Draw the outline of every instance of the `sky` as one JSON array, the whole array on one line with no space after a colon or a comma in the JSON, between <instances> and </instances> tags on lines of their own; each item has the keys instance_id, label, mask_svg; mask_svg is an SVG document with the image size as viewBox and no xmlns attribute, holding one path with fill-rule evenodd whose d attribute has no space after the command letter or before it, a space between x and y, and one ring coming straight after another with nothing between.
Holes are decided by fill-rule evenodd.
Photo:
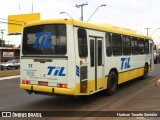
<instances>
[{"instance_id":1,"label":"sky","mask_svg":"<svg viewBox=\"0 0 160 120\"><path fill-rule=\"evenodd\" d=\"M0 18L8 19L8 15L23 14L33 13L32 12L32 1L33 1L33 12L36 13L40 13L41 15L41 19L67 18L69 18L69 16L65 14L60 14L60 12L66 12L75 19L80 20L81 14L81 9L74 6L84 3L88 3L88 5L84 6L83 12L84 14L84 21L87 21L92 14L97 8L99 6L103 4L107 4L106 5L105 7L100 7L89 21L89 22L94 23L107 23L132 29L136 31L140 34L146 35L147 33L146 29L143 28L152 28L150 29L149 30L149 34L153 38L155 43L160 44L160 28L160 15L160 0L5 0L0 0ZM0 29L5 29L3 37L7 43L14 44L17 46L22 43L21 42L21 35L12 36L8 36L7 29L7 24L1 23L0 24ZM0 19L1 22L3 20L1 19ZM0 37L1 39L1 34Z\"/></svg>"}]
</instances>

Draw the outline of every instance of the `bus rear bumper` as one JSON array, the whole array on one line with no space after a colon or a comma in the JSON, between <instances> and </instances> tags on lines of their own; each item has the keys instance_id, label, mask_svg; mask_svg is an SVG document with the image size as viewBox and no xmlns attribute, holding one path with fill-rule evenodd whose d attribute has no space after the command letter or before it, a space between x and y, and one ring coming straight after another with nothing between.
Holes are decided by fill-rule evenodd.
<instances>
[{"instance_id":1,"label":"bus rear bumper","mask_svg":"<svg viewBox=\"0 0 160 120\"><path fill-rule=\"evenodd\" d=\"M42 94L46 93L47 94L48 93L53 94L57 94L70 95L74 95L74 88L60 88L54 87L44 86L34 85L24 84L20 84L20 88L30 92L37 93L44 93Z\"/></svg>"}]
</instances>

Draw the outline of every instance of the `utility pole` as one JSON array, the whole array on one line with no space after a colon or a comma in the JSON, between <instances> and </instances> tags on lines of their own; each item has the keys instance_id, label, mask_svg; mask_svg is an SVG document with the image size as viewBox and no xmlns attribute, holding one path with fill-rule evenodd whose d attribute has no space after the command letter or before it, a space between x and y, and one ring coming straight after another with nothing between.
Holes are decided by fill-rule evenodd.
<instances>
[{"instance_id":1,"label":"utility pole","mask_svg":"<svg viewBox=\"0 0 160 120\"><path fill-rule=\"evenodd\" d=\"M1 33L1 47L3 47L3 36L4 32L2 32L7 30L4 29L0 29Z\"/></svg>"},{"instance_id":2,"label":"utility pole","mask_svg":"<svg viewBox=\"0 0 160 120\"><path fill-rule=\"evenodd\" d=\"M74 7L80 8L81 6L81 21L83 21L83 7L86 5L88 5L88 3L84 4L84 3L79 5L75 4L77 5Z\"/></svg>"},{"instance_id":3,"label":"utility pole","mask_svg":"<svg viewBox=\"0 0 160 120\"><path fill-rule=\"evenodd\" d=\"M143 28L147 30L147 36L149 36L149 29L152 29L150 28Z\"/></svg>"},{"instance_id":4,"label":"utility pole","mask_svg":"<svg viewBox=\"0 0 160 120\"><path fill-rule=\"evenodd\" d=\"M34 8L33 4L33 0L32 1L32 14L33 12L33 8Z\"/></svg>"}]
</instances>

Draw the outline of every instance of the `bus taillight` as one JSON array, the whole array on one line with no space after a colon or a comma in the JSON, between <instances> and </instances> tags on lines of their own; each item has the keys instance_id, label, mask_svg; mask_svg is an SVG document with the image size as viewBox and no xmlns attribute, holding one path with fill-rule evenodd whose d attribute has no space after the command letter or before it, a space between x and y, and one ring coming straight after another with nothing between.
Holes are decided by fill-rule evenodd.
<instances>
[{"instance_id":1,"label":"bus taillight","mask_svg":"<svg viewBox=\"0 0 160 120\"><path fill-rule=\"evenodd\" d=\"M62 88L67 88L67 84L59 84L59 87Z\"/></svg>"},{"instance_id":2,"label":"bus taillight","mask_svg":"<svg viewBox=\"0 0 160 120\"><path fill-rule=\"evenodd\" d=\"M29 81L27 80L22 80L22 84L29 84Z\"/></svg>"}]
</instances>

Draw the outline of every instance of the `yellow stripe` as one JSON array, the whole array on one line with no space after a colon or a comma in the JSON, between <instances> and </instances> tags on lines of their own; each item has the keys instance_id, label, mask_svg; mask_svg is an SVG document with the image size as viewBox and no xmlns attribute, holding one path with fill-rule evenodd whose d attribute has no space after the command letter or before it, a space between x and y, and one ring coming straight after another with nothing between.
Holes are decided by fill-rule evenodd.
<instances>
[{"instance_id":1,"label":"yellow stripe","mask_svg":"<svg viewBox=\"0 0 160 120\"><path fill-rule=\"evenodd\" d=\"M145 68L138 68L140 69L131 70L133 71L128 71L121 73L119 73L119 78L118 76L119 80L118 78L118 84L119 84L123 83L132 79L134 79L143 75L144 69Z\"/></svg>"},{"instance_id":2,"label":"yellow stripe","mask_svg":"<svg viewBox=\"0 0 160 120\"><path fill-rule=\"evenodd\" d=\"M70 88L55 88L54 91L54 93L61 94L70 95L74 95L74 88L68 89Z\"/></svg>"},{"instance_id":3,"label":"yellow stripe","mask_svg":"<svg viewBox=\"0 0 160 120\"><path fill-rule=\"evenodd\" d=\"M21 84L20 83L20 88L23 89L27 90L31 90L31 85Z\"/></svg>"},{"instance_id":4,"label":"yellow stripe","mask_svg":"<svg viewBox=\"0 0 160 120\"><path fill-rule=\"evenodd\" d=\"M108 76L106 76L104 80L104 89L108 89L107 88Z\"/></svg>"},{"instance_id":5,"label":"yellow stripe","mask_svg":"<svg viewBox=\"0 0 160 120\"><path fill-rule=\"evenodd\" d=\"M20 88L26 90L31 90L31 86L33 89L33 91L45 92L48 93L53 93L54 95L55 92L57 94L72 95L74 95L74 88L69 89L71 88L60 88L52 87L42 86L34 85L20 84ZM52 89L54 89L54 93L52 92Z\"/></svg>"},{"instance_id":6,"label":"yellow stripe","mask_svg":"<svg viewBox=\"0 0 160 120\"><path fill-rule=\"evenodd\" d=\"M98 78L97 81L97 88L98 90L102 88L103 87L102 84L102 78Z\"/></svg>"},{"instance_id":7,"label":"yellow stripe","mask_svg":"<svg viewBox=\"0 0 160 120\"><path fill-rule=\"evenodd\" d=\"M45 92L52 93L52 87L41 86L33 85L33 91Z\"/></svg>"}]
</instances>

